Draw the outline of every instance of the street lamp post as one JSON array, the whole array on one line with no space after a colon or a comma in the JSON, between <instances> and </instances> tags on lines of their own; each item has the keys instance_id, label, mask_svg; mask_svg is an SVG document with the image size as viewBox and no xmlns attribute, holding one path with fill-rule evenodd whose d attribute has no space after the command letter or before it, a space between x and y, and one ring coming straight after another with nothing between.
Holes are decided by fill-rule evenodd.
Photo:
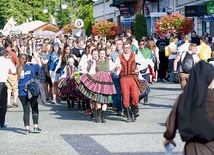
<instances>
[{"instance_id":1,"label":"street lamp post","mask_svg":"<svg viewBox=\"0 0 214 155\"><path fill-rule=\"evenodd\" d=\"M70 23L72 23L72 0L70 0L70 9L71 7L70 16Z\"/></svg>"},{"instance_id":2,"label":"street lamp post","mask_svg":"<svg viewBox=\"0 0 214 155\"><path fill-rule=\"evenodd\" d=\"M60 1L60 20L62 20L62 9L66 9L67 7L67 2L64 0L63 1L62 3L61 0ZM43 5L43 13L48 13L48 8L47 10L46 5ZM59 13L56 11L59 11L55 9L57 9L56 5L55 8L54 15L57 15ZM60 26L62 22L63 21L60 21ZM50 1L49 0L49 2L50 2Z\"/></svg>"}]
</instances>

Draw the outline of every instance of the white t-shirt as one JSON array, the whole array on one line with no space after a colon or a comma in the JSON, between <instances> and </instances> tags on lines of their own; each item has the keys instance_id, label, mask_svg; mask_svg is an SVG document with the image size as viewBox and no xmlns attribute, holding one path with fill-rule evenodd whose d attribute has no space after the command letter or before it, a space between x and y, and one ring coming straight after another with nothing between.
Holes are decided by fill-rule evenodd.
<instances>
[{"instance_id":1,"label":"white t-shirt","mask_svg":"<svg viewBox=\"0 0 214 155\"><path fill-rule=\"evenodd\" d=\"M6 82L8 77L8 72L11 71L12 73L16 73L16 69L11 60L9 59L3 58L5 57L0 57L0 82Z\"/></svg>"},{"instance_id":2,"label":"white t-shirt","mask_svg":"<svg viewBox=\"0 0 214 155\"><path fill-rule=\"evenodd\" d=\"M92 55L90 54L87 56L85 53L81 58L79 64L80 72L83 73L87 73L87 66L88 64L87 65L88 60L91 60L92 59Z\"/></svg>"},{"instance_id":3,"label":"white t-shirt","mask_svg":"<svg viewBox=\"0 0 214 155\"><path fill-rule=\"evenodd\" d=\"M178 52L179 52L179 56L183 51L189 51L189 47L190 43L185 43L181 45Z\"/></svg>"}]
</instances>

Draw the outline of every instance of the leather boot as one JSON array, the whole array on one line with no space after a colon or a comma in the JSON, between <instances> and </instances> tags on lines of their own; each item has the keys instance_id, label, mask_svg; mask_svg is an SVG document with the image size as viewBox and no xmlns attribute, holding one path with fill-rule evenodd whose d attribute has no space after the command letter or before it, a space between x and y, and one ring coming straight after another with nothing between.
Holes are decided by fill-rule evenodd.
<instances>
[{"instance_id":1,"label":"leather boot","mask_svg":"<svg viewBox=\"0 0 214 155\"><path fill-rule=\"evenodd\" d=\"M81 105L79 100L78 103L78 109L81 109Z\"/></svg>"},{"instance_id":2,"label":"leather boot","mask_svg":"<svg viewBox=\"0 0 214 155\"><path fill-rule=\"evenodd\" d=\"M95 118L95 122L99 123L101 120L101 109L98 109L96 110L97 114L96 112L97 117Z\"/></svg>"},{"instance_id":3,"label":"leather boot","mask_svg":"<svg viewBox=\"0 0 214 155\"><path fill-rule=\"evenodd\" d=\"M85 101L82 101L82 109L85 110Z\"/></svg>"},{"instance_id":4,"label":"leather boot","mask_svg":"<svg viewBox=\"0 0 214 155\"><path fill-rule=\"evenodd\" d=\"M71 107L70 100L67 100L67 105L69 109Z\"/></svg>"},{"instance_id":5,"label":"leather boot","mask_svg":"<svg viewBox=\"0 0 214 155\"><path fill-rule=\"evenodd\" d=\"M135 117L139 117L139 110L138 106L136 106L135 111L136 111L135 116Z\"/></svg>"},{"instance_id":6,"label":"leather boot","mask_svg":"<svg viewBox=\"0 0 214 155\"><path fill-rule=\"evenodd\" d=\"M91 113L91 119L95 118L93 119L95 119L96 113L97 113L95 108L92 108Z\"/></svg>"},{"instance_id":7,"label":"leather boot","mask_svg":"<svg viewBox=\"0 0 214 155\"><path fill-rule=\"evenodd\" d=\"M132 105L131 108L131 114L132 122L135 122L136 120L136 106Z\"/></svg>"},{"instance_id":8,"label":"leather boot","mask_svg":"<svg viewBox=\"0 0 214 155\"><path fill-rule=\"evenodd\" d=\"M101 116L101 123L106 123L105 116L106 118L106 111L102 111Z\"/></svg>"},{"instance_id":9,"label":"leather boot","mask_svg":"<svg viewBox=\"0 0 214 155\"><path fill-rule=\"evenodd\" d=\"M125 108L126 114L127 114L127 118L126 122L129 123L131 122L130 110L129 106L128 108Z\"/></svg>"},{"instance_id":10,"label":"leather boot","mask_svg":"<svg viewBox=\"0 0 214 155\"><path fill-rule=\"evenodd\" d=\"M93 108L92 112L93 110L92 114L93 113L94 120L96 123L97 119L97 109Z\"/></svg>"}]
</instances>

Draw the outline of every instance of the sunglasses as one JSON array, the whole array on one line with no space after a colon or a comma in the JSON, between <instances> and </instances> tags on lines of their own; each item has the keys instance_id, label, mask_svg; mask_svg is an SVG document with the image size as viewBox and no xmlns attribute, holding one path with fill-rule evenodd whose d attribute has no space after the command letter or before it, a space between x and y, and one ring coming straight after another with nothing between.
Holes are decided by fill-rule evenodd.
<instances>
[{"instance_id":1,"label":"sunglasses","mask_svg":"<svg viewBox=\"0 0 214 155\"><path fill-rule=\"evenodd\" d=\"M146 45L144 43L140 43L139 45Z\"/></svg>"}]
</instances>

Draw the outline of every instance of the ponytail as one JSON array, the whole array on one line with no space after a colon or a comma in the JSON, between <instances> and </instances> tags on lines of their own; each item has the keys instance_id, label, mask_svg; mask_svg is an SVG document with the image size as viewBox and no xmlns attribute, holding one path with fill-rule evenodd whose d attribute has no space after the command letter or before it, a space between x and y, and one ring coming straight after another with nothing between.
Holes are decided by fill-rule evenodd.
<instances>
[{"instance_id":1,"label":"ponytail","mask_svg":"<svg viewBox=\"0 0 214 155\"><path fill-rule=\"evenodd\" d=\"M21 75L22 70L24 69L24 65L26 64L27 60L27 55L25 54L21 54L19 57L19 64L17 72L17 80L19 80Z\"/></svg>"}]
</instances>

